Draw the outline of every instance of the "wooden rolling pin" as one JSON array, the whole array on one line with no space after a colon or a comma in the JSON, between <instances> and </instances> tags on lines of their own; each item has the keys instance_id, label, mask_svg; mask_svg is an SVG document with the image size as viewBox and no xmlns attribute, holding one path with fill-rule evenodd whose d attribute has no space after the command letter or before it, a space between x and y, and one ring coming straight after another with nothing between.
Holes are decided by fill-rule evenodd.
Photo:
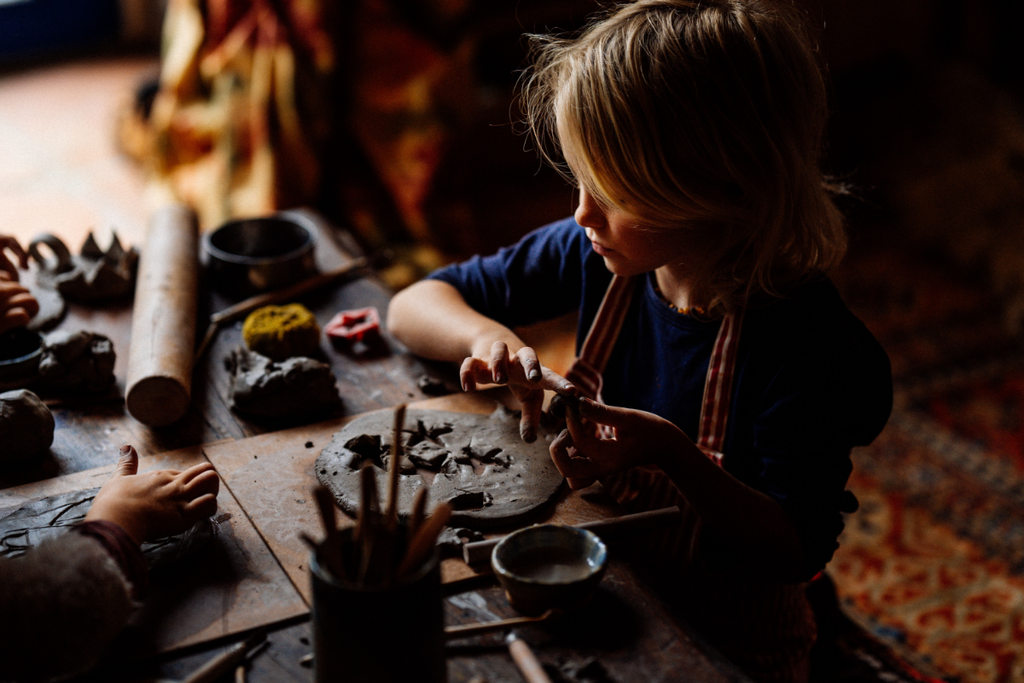
<instances>
[{"instance_id":1,"label":"wooden rolling pin","mask_svg":"<svg viewBox=\"0 0 1024 683\"><path fill-rule=\"evenodd\" d=\"M184 416L189 407L194 350L199 270L198 255L198 227L195 213L181 205L170 205L157 211L151 219L144 248L141 253L134 302L127 375L126 404L129 413L143 424L156 427L172 424Z\"/></svg>"}]
</instances>

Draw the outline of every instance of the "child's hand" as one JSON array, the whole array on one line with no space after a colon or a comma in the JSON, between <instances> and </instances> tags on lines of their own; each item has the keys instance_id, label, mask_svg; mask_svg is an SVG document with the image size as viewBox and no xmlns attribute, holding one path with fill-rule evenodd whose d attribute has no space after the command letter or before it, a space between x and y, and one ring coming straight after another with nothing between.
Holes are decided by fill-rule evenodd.
<instances>
[{"instance_id":1,"label":"child's hand","mask_svg":"<svg viewBox=\"0 0 1024 683\"><path fill-rule=\"evenodd\" d=\"M18 265L23 269L28 269L28 255L15 238L4 235L0 235L0 273L6 273L9 280L16 282L20 281L16 266L8 257L5 252L9 250L17 257Z\"/></svg>"},{"instance_id":2,"label":"child's hand","mask_svg":"<svg viewBox=\"0 0 1024 683\"><path fill-rule=\"evenodd\" d=\"M100 489L85 519L110 521L119 525L138 543L184 532L200 520L214 514L217 509L216 497L219 489L219 477L209 462L198 464L182 472L171 470L160 470L137 474L139 461L137 451L131 446L122 446L117 466L111 479Z\"/></svg>"},{"instance_id":3,"label":"child's hand","mask_svg":"<svg viewBox=\"0 0 1024 683\"><path fill-rule=\"evenodd\" d=\"M567 428L551 444L550 453L555 466L567 480L571 488L577 489L587 487L596 479L634 467L658 462L664 454L680 449L689 439L676 425L654 414L638 410L607 406L585 398L580 401L580 415L586 422L580 421L567 410ZM593 424L612 426L615 430L615 439L602 439Z\"/></svg>"},{"instance_id":4,"label":"child's hand","mask_svg":"<svg viewBox=\"0 0 1024 683\"><path fill-rule=\"evenodd\" d=\"M16 281L8 280L5 272L0 271L0 333L16 327L27 325L31 318L37 314L39 310L38 302L27 289Z\"/></svg>"},{"instance_id":5,"label":"child's hand","mask_svg":"<svg viewBox=\"0 0 1024 683\"><path fill-rule=\"evenodd\" d=\"M520 429L522 438L528 443L534 441L542 410L545 388L564 394L577 394L574 384L540 364L534 348L523 346L516 354L510 354L507 344L499 340L492 344L488 358L469 357L464 360L460 369L460 380L464 391L474 391L478 384L506 384L522 405L522 415Z\"/></svg>"}]
</instances>

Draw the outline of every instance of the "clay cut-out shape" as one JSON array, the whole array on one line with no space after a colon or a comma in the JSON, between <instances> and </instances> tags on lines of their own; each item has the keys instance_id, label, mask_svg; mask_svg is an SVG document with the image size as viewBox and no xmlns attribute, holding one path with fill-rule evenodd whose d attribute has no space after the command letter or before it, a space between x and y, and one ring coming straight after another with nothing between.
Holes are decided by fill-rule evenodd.
<instances>
[{"instance_id":1,"label":"clay cut-out shape","mask_svg":"<svg viewBox=\"0 0 1024 683\"><path fill-rule=\"evenodd\" d=\"M419 409L408 409L401 435L404 455L399 465L398 492L399 516L404 519L410 514L415 496L421 488L428 487L428 511L443 501L450 503L454 510L449 525L478 529L521 522L537 514L553 501L562 489L564 480L552 463L549 454L549 446L556 434L542 428L533 444L524 442L519 433L519 414L500 407L490 415ZM360 493L360 469L366 464L379 468L378 484L381 489L390 469L394 442L394 416L392 411L379 411L358 417L338 431L316 459L315 469L318 480L332 491L341 508L352 517L358 516Z\"/></svg>"}]
</instances>

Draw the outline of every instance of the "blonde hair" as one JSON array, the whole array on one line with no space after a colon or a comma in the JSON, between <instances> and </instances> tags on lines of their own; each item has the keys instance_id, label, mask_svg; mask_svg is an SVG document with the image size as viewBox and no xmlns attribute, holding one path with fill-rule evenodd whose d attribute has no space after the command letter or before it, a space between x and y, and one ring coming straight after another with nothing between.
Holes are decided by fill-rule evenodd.
<instances>
[{"instance_id":1,"label":"blonde hair","mask_svg":"<svg viewBox=\"0 0 1024 683\"><path fill-rule=\"evenodd\" d=\"M715 251L694 279L698 287L694 295L709 313L731 310L764 293L775 295L838 264L847 249L844 224L819 167L827 111L825 83L810 41L793 9L764 0L640 0L614 8L590 23L578 37L532 36L534 63L521 80L526 123L547 161L606 205L620 206L652 228L715 229Z\"/></svg>"}]
</instances>

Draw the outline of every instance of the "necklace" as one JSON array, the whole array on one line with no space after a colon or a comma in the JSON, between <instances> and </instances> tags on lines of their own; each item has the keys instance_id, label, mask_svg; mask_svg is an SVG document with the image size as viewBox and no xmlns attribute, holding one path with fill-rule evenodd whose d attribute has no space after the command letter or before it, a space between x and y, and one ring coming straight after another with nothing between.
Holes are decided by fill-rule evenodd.
<instances>
[{"instance_id":1,"label":"necklace","mask_svg":"<svg viewBox=\"0 0 1024 683\"><path fill-rule=\"evenodd\" d=\"M704 315L704 310L700 307L688 307L684 308L677 306L669 300L661 291L657 283L656 278L651 277L651 283L656 294L661 301L671 309L679 314L688 315L694 314L699 315Z\"/></svg>"}]
</instances>

